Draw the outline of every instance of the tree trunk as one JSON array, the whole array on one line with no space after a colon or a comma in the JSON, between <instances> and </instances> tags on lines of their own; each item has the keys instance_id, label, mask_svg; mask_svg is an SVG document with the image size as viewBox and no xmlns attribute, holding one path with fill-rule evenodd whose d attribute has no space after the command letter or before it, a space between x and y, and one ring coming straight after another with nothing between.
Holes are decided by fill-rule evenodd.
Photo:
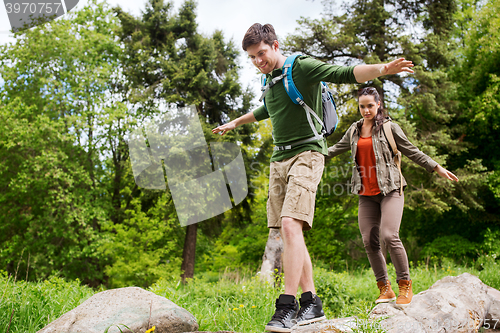
<instances>
[{"instance_id":1,"label":"tree trunk","mask_svg":"<svg viewBox=\"0 0 500 333\"><path fill-rule=\"evenodd\" d=\"M197 229L197 224L191 224L186 227L186 233L184 246L183 253L183 261L181 267L182 272L181 278L183 283L185 283L186 278L194 278L195 255L196 251Z\"/></svg>"},{"instance_id":2,"label":"tree trunk","mask_svg":"<svg viewBox=\"0 0 500 333\"><path fill-rule=\"evenodd\" d=\"M270 283L276 282L280 282L279 276L282 272L282 265L283 243L281 235L279 229L270 229L268 239L263 257L263 260L260 272L258 273L261 279Z\"/></svg>"}]
</instances>

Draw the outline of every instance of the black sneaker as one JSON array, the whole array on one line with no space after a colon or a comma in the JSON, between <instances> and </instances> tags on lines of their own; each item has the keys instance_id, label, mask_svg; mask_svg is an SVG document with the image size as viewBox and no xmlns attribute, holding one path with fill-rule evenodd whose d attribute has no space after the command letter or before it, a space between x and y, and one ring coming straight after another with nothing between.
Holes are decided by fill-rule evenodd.
<instances>
[{"instance_id":1,"label":"black sneaker","mask_svg":"<svg viewBox=\"0 0 500 333\"><path fill-rule=\"evenodd\" d=\"M301 294L300 303L300 309L297 315L297 325L301 326L327 319L326 318L322 308L322 301L317 295L313 295L311 291Z\"/></svg>"},{"instance_id":2,"label":"black sneaker","mask_svg":"<svg viewBox=\"0 0 500 333\"><path fill-rule=\"evenodd\" d=\"M265 329L266 331L275 332L291 332L292 327L296 325L296 317L299 310L299 306L294 296L282 294L276 301L276 311L271 320L266 326Z\"/></svg>"}]
</instances>

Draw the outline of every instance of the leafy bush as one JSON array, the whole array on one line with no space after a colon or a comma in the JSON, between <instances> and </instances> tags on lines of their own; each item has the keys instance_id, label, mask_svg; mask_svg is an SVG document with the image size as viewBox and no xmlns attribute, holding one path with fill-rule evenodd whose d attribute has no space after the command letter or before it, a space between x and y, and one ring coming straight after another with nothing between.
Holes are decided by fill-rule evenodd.
<instances>
[{"instance_id":1,"label":"leafy bush","mask_svg":"<svg viewBox=\"0 0 500 333\"><path fill-rule=\"evenodd\" d=\"M481 246L481 250L485 253L491 255L494 259L499 258L500 258L500 229L492 230L488 227L483 233L483 242Z\"/></svg>"},{"instance_id":2,"label":"leafy bush","mask_svg":"<svg viewBox=\"0 0 500 333\"><path fill-rule=\"evenodd\" d=\"M429 257L444 258L442 257L457 259L471 258L478 253L476 249L480 247L479 244L473 243L461 236L457 235L450 235L448 236L442 236L435 239L432 242L425 245L422 251L422 255L425 257Z\"/></svg>"},{"instance_id":3,"label":"leafy bush","mask_svg":"<svg viewBox=\"0 0 500 333\"><path fill-rule=\"evenodd\" d=\"M101 249L102 255L108 258L111 263L105 267L105 272L109 279L108 286L113 287L124 287L132 285L146 288L162 277L180 276L181 252L182 248L178 242L176 232L180 228L175 218L168 218L167 208L169 199L167 193L162 193L157 199L156 203L146 213L140 199L144 200L144 194L132 200L129 209L124 210L124 222L120 224L107 223L102 228L108 233Z\"/></svg>"},{"instance_id":4,"label":"leafy bush","mask_svg":"<svg viewBox=\"0 0 500 333\"><path fill-rule=\"evenodd\" d=\"M500 289L500 276L499 272L500 270L500 266L497 261L495 255L482 255L478 260L476 265L480 270L478 275L481 280L486 284L496 289Z\"/></svg>"}]
</instances>

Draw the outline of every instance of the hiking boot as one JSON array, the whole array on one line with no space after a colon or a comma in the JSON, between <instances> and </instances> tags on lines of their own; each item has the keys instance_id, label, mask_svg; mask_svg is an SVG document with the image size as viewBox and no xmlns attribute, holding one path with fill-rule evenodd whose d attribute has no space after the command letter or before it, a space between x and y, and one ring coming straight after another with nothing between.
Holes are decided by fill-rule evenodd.
<instances>
[{"instance_id":1,"label":"hiking boot","mask_svg":"<svg viewBox=\"0 0 500 333\"><path fill-rule=\"evenodd\" d=\"M300 309L297 316L297 323L299 326L308 324L326 319L322 307L322 302L320 298L316 295L309 291L301 295L300 302Z\"/></svg>"},{"instance_id":2,"label":"hiking boot","mask_svg":"<svg viewBox=\"0 0 500 333\"><path fill-rule=\"evenodd\" d=\"M398 284L399 286L399 293L396 302L396 306L402 307L403 308L408 306L411 302L413 297L412 286L412 281L410 280L399 280Z\"/></svg>"},{"instance_id":3,"label":"hiking boot","mask_svg":"<svg viewBox=\"0 0 500 333\"><path fill-rule=\"evenodd\" d=\"M396 296L394 292L391 287L391 284L389 280L385 281L378 281L377 283L377 287L378 287L380 291L380 295L379 296L375 302L376 304L388 302L396 300Z\"/></svg>"},{"instance_id":4,"label":"hiking boot","mask_svg":"<svg viewBox=\"0 0 500 333\"><path fill-rule=\"evenodd\" d=\"M292 327L296 325L296 317L299 310L299 306L294 296L290 295L281 294L276 301L276 310L270 322L266 325L265 330L272 332L291 332Z\"/></svg>"}]
</instances>

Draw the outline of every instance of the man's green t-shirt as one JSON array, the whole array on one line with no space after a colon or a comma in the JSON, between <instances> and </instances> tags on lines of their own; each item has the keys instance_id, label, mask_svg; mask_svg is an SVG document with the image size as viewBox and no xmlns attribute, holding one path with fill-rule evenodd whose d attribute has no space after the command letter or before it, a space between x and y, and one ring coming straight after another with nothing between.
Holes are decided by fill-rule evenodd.
<instances>
[{"instance_id":1,"label":"man's green t-shirt","mask_svg":"<svg viewBox=\"0 0 500 333\"><path fill-rule=\"evenodd\" d=\"M300 140L315 136L308 122L306 113L302 106L293 103L281 82L270 89L265 98L265 104L252 111L257 121L270 118L273 129L274 145L279 146L284 146ZM336 83L357 83L353 71L355 66L340 66L328 64L305 56L301 56L296 58L292 68L292 74L295 85L303 97L305 103L313 109L322 120L322 103L320 81ZM296 146L288 150L274 151L270 162L281 160L292 157L304 151L315 150L327 156L327 145L325 139L318 142L311 142ZM282 67L266 75L267 82L282 74ZM321 133L321 125L314 120L318 133Z\"/></svg>"}]
</instances>

